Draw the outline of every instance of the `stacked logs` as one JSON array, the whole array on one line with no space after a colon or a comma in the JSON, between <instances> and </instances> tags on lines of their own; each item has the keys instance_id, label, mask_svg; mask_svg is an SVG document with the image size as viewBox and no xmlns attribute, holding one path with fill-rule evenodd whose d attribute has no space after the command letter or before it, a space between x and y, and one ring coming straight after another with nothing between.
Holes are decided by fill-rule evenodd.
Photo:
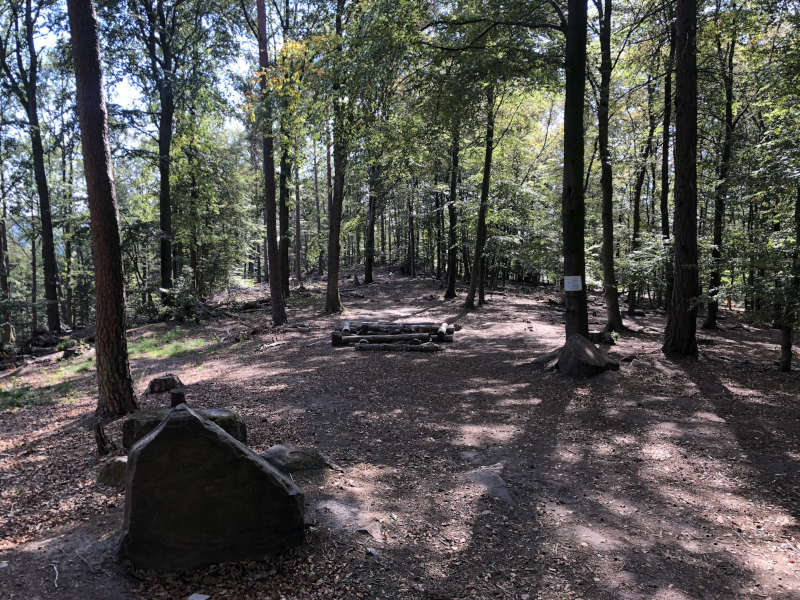
<instances>
[{"instance_id":1,"label":"stacked logs","mask_svg":"<svg viewBox=\"0 0 800 600\"><path fill-rule=\"evenodd\" d=\"M443 349L435 342L453 342L454 328L446 323L389 323L369 322L357 323L352 325L346 320L339 329L333 330L331 338L333 346L346 346L354 343L356 351L392 351L435 352Z\"/></svg>"}]
</instances>

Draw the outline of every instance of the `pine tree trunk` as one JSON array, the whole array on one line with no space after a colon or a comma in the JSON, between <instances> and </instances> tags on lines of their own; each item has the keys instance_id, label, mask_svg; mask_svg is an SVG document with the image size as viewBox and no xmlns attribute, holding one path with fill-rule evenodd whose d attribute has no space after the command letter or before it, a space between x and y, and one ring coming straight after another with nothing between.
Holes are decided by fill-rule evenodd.
<instances>
[{"instance_id":1,"label":"pine tree trunk","mask_svg":"<svg viewBox=\"0 0 800 600\"><path fill-rule=\"evenodd\" d=\"M5 181L3 166L4 165L0 164L0 201L2 201L2 220L0 220L0 294L2 294L2 306L0 313L4 322L10 322L11 318L10 305L9 259L8 252L7 209L7 203ZM2 143L2 134L0 131L0 144ZM0 157L2 157L2 147L0 146Z\"/></svg>"},{"instance_id":2,"label":"pine tree trunk","mask_svg":"<svg viewBox=\"0 0 800 600\"><path fill-rule=\"evenodd\" d=\"M576 333L588 337L588 318L585 282L585 253L584 240L585 212L583 179L584 167L584 137L583 124L585 80L587 15L586 0L569 0L565 63L566 69L564 127L564 162L562 204L562 221L565 283L569 283L570 288L581 288L565 292L565 306L566 338Z\"/></svg>"},{"instance_id":3,"label":"pine tree trunk","mask_svg":"<svg viewBox=\"0 0 800 600\"><path fill-rule=\"evenodd\" d=\"M170 189L170 182L171 160L170 155L173 130L174 106L174 100L171 82L163 79L159 84L161 111L159 118L159 175L160 179L159 198L159 213L161 233L160 249L161 271L161 287L166 290L170 290L173 284L172 211Z\"/></svg>"},{"instance_id":4,"label":"pine tree trunk","mask_svg":"<svg viewBox=\"0 0 800 600\"><path fill-rule=\"evenodd\" d=\"M279 186L279 243L281 288L284 299L289 298L289 272L290 268L289 261L289 244L290 246L288 199L289 193L289 178L292 167L289 152L289 148L286 142L286 133L283 121L285 116L281 115L280 131L281 147Z\"/></svg>"},{"instance_id":5,"label":"pine tree trunk","mask_svg":"<svg viewBox=\"0 0 800 600\"><path fill-rule=\"evenodd\" d=\"M486 216L487 218L494 137L494 121L495 117L494 106L494 89L491 84L486 88L487 100L487 119L484 162L478 218L476 229L476 241L472 272L473 276L470 280L470 287L464 305L468 309L475 308L475 297L478 287L483 287L482 267L485 263L483 256L487 235Z\"/></svg>"},{"instance_id":6,"label":"pine tree trunk","mask_svg":"<svg viewBox=\"0 0 800 600\"><path fill-rule=\"evenodd\" d=\"M326 295L326 312L330 313L341 312L343 308L339 291L340 255L340 235L345 179L345 171L347 163L347 154L345 112L344 100L340 97L342 93L340 80L341 74L334 76L333 89L333 148L334 180L329 212L328 275ZM341 53L345 0L337 0L337 5L335 17L335 30L337 37L336 55Z\"/></svg>"},{"instance_id":7,"label":"pine tree trunk","mask_svg":"<svg viewBox=\"0 0 800 600\"><path fill-rule=\"evenodd\" d=\"M696 162L697 136L697 81L696 48L697 8L696 0L677 0L676 36L675 160L674 269L674 287L670 309L668 313L663 350L668 355L693 356L697 354L696 332L697 298L699 291L697 235L697 185Z\"/></svg>"},{"instance_id":8,"label":"pine tree trunk","mask_svg":"<svg viewBox=\"0 0 800 600\"><path fill-rule=\"evenodd\" d=\"M460 135L460 130L457 124L452 131L450 182L448 205L449 226L448 233L447 264L447 272L448 280L446 292L444 296L446 300L456 296L457 260L457 242L456 238L457 222L456 197L457 193L457 182L459 167Z\"/></svg>"},{"instance_id":9,"label":"pine tree trunk","mask_svg":"<svg viewBox=\"0 0 800 600\"><path fill-rule=\"evenodd\" d=\"M616 280L614 258L613 184L613 175L609 145L609 105L612 64L610 38L611 40L612 5L611 0L606 0L600 18L601 78L599 94L598 115L598 137L601 165L602 219L603 240L602 245L603 284L606 301L607 321L605 328L608 331L621 331L624 327L619 305L619 295Z\"/></svg>"},{"instance_id":10,"label":"pine tree trunk","mask_svg":"<svg viewBox=\"0 0 800 600\"><path fill-rule=\"evenodd\" d=\"M129 366L126 336L126 310L120 230L108 137L107 114L103 90L97 19L90 0L68 0L68 6L76 80L77 101L91 226L96 288L96 354L98 389L97 423L102 433L102 422L119 417L137 409ZM101 453L108 450L108 443L99 444L98 449Z\"/></svg>"}]
</instances>

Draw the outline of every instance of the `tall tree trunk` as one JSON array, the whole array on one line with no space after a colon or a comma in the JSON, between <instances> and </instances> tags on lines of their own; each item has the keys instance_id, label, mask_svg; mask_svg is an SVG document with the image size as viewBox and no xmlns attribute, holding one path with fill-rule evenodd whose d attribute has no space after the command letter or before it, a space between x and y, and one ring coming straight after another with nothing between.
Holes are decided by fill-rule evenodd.
<instances>
[{"instance_id":1,"label":"tall tree trunk","mask_svg":"<svg viewBox=\"0 0 800 600\"><path fill-rule=\"evenodd\" d=\"M415 238L414 197L415 188L413 184L409 187L407 199L407 212L408 234L407 257L407 269L409 277L416 277L416 264L417 260L415 244Z\"/></svg>"},{"instance_id":2,"label":"tall tree trunk","mask_svg":"<svg viewBox=\"0 0 800 600\"><path fill-rule=\"evenodd\" d=\"M316 141L312 141L314 168L313 174L314 178L314 190L316 214L316 220L318 256L318 269L321 276L324 270L324 257L322 247L321 218L321 212L319 194L318 169L318 163L316 151Z\"/></svg>"},{"instance_id":3,"label":"tall tree trunk","mask_svg":"<svg viewBox=\"0 0 800 600\"><path fill-rule=\"evenodd\" d=\"M0 294L2 294L2 308L0 308L0 315L2 315L3 322L10 322L11 318L10 305L9 259L8 252L7 211L7 202L4 171L2 164L0 162L0 200L2 203L2 220L0 220ZM2 146L0 146L0 160L2 160ZM3 138L0 132L0 144L2 144Z\"/></svg>"},{"instance_id":4,"label":"tall tree trunk","mask_svg":"<svg viewBox=\"0 0 800 600\"><path fill-rule=\"evenodd\" d=\"M456 297L457 259L457 243L456 239L457 219L456 201L459 166L460 138L460 129L457 123L452 130L450 177L450 186L448 202L448 214L449 220L447 258L447 274L448 278L447 287L444 297L448 299Z\"/></svg>"},{"instance_id":5,"label":"tall tree trunk","mask_svg":"<svg viewBox=\"0 0 800 600\"><path fill-rule=\"evenodd\" d=\"M368 200L365 247L365 267L364 284L373 283L373 271L375 248L374 240L375 226L375 216L379 181L378 168L375 164L369 166L368 183Z\"/></svg>"},{"instance_id":6,"label":"tall tree trunk","mask_svg":"<svg viewBox=\"0 0 800 600\"><path fill-rule=\"evenodd\" d=\"M170 187L171 157L170 157L174 115L174 96L171 82L166 78L159 81L159 90L161 106L161 112L159 118L159 137L158 141L159 153L159 175L160 179L159 196L159 216L161 232L160 248L161 272L161 287L165 290L171 290L173 283L173 254L172 209ZM163 297L169 301L166 293Z\"/></svg>"},{"instance_id":7,"label":"tall tree trunk","mask_svg":"<svg viewBox=\"0 0 800 600\"><path fill-rule=\"evenodd\" d=\"M616 280L614 258L613 184L613 176L609 144L609 109L610 87L612 69L611 44L612 0L605 0L604 8L600 2L596 2L599 12L601 61L600 70L601 75L598 110L598 137L601 165L602 217L602 229L603 233L602 248L603 283L606 302L607 318L606 331L621 331L624 327L619 305L619 295Z\"/></svg>"},{"instance_id":8,"label":"tall tree trunk","mask_svg":"<svg viewBox=\"0 0 800 600\"><path fill-rule=\"evenodd\" d=\"M564 261L566 324L566 338L576 333L588 337L588 316L585 283L585 251L584 242L585 210L583 181L584 161L584 137L583 124L586 56L587 11L586 0L569 0L565 62L566 71L564 125L564 160L562 206L562 224Z\"/></svg>"},{"instance_id":9,"label":"tall tree trunk","mask_svg":"<svg viewBox=\"0 0 800 600\"><path fill-rule=\"evenodd\" d=\"M781 371L788 373L791 369L794 326L798 317L798 305L800 305L800 186L797 186L794 208L794 216L795 244L793 249L791 293L787 295L788 300L786 304L785 313L782 323L781 354L779 363Z\"/></svg>"},{"instance_id":10,"label":"tall tree trunk","mask_svg":"<svg viewBox=\"0 0 800 600\"><path fill-rule=\"evenodd\" d=\"M289 298L289 244L290 246L288 199L289 193L289 177L292 166L289 151L289 147L285 139L286 133L282 114L280 128L281 150L279 184L279 242L281 287L284 299Z\"/></svg>"},{"instance_id":11,"label":"tall tree trunk","mask_svg":"<svg viewBox=\"0 0 800 600\"><path fill-rule=\"evenodd\" d=\"M269 275L271 314L273 325L283 325L287 320L281 286L279 255L276 224L275 174L274 161L274 139L272 133L272 116L268 108L262 122L262 146L265 199L265 213L267 245L268 277ZM266 96L269 92L266 78L263 74L269 66L267 44L266 13L265 0L257 0L257 6L259 57L259 65L262 75L260 82L263 98L264 106L269 108L269 102Z\"/></svg>"},{"instance_id":12,"label":"tall tree trunk","mask_svg":"<svg viewBox=\"0 0 800 600\"><path fill-rule=\"evenodd\" d=\"M32 271L31 280L31 305L32 309L31 320L31 336L35 335L38 325L38 312L37 303L38 299L37 294L37 265L36 240L37 234L32 225L31 248L31 267Z\"/></svg>"},{"instance_id":13,"label":"tall tree trunk","mask_svg":"<svg viewBox=\"0 0 800 600\"><path fill-rule=\"evenodd\" d=\"M295 242L294 246L295 256L295 274L298 287L303 288L302 276L301 243L302 239L301 234L301 219L300 196L300 176L299 157L297 151L297 144L295 139L295 157L296 155L295 166Z\"/></svg>"},{"instance_id":14,"label":"tall tree trunk","mask_svg":"<svg viewBox=\"0 0 800 600\"><path fill-rule=\"evenodd\" d=\"M647 170L647 163L654 149L654 134L656 127L656 119L653 110L654 90L651 78L648 77L647 87L648 91L648 104L649 126L647 139L642 151L641 162L637 170L636 175L633 194L632 237L631 249L634 254L639 250L641 243L640 235L641 225L641 203L642 191ZM635 279L630 284L628 300L628 314L633 315L636 310L638 288L640 287L640 282Z\"/></svg>"},{"instance_id":15,"label":"tall tree trunk","mask_svg":"<svg viewBox=\"0 0 800 600\"><path fill-rule=\"evenodd\" d=\"M491 84L486 88L487 116L484 163L482 178L480 201L476 231L476 241L472 272L473 276L470 280L470 285L464 305L467 309L475 308L475 294L483 280L482 274L483 257L487 236L486 220L488 209L493 148L494 142L494 121L495 117L494 104L495 100L494 93L494 88Z\"/></svg>"},{"instance_id":16,"label":"tall tree trunk","mask_svg":"<svg viewBox=\"0 0 800 600\"><path fill-rule=\"evenodd\" d=\"M663 350L667 355L692 356L697 355L696 330L696 301L699 291L697 235L697 190L696 159L697 137L697 83L696 48L697 0L677 0L676 38L675 163L674 270L674 285L671 305L668 313Z\"/></svg>"},{"instance_id":17,"label":"tall tree trunk","mask_svg":"<svg viewBox=\"0 0 800 600\"><path fill-rule=\"evenodd\" d=\"M333 147L334 181L329 211L328 276L326 295L326 312L330 313L341 312L343 308L339 291L340 253L340 231L341 225L347 155L345 112L344 100L341 96L342 92L341 73L336 73L334 77L332 89L333 93ZM342 51L342 37L345 0L337 0L337 5L335 17L335 31L337 36L336 53L340 55Z\"/></svg>"},{"instance_id":18,"label":"tall tree trunk","mask_svg":"<svg viewBox=\"0 0 800 600\"><path fill-rule=\"evenodd\" d=\"M664 103L662 133L661 193L660 198L661 229L662 241L666 250L665 255L666 259L664 268L666 285L665 294L665 308L669 311L673 285L672 248L669 243L670 235L668 200L669 202L670 135L672 104L672 74L674 66L675 42L675 30L674 23L670 23L669 52L665 66L664 83Z\"/></svg>"},{"instance_id":19,"label":"tall tree trunk","mask_svg":"<svg viewBox=\"0 0 800 600\"><path fill-rule=\"evenodd\" d=\"M137 409L129 366L126 336L126 311L124 280L118 213L108 138L107 114L103 90L97 19L91 0L68 0L68 7L76 81L77 100L86 184L90 214L96 290L96 352L98 391L97 421L95 431L99 452L104 453L110 449L102 429L102 422L119 417Z\"/></svg>"},{"instance_id":20,"label":"tall tree trunk","mask_svg":"<svg viewBox=\"0 0 800 600\"><path fill-rule=\"evenodd\" d=\"M722 75L725 98L725 126L722 150L715 193L712 257L712 264L709 283L709 293L710 297L707 307L707 315L702 327L706 329L717 329L718 297L722 272L721 262L725 208L728 185L728 177L733 148L733 137L735 125L733 110L734 97L733 88L735 47L737 35L735 30L725 51L722 68ZM718 33L717 38L717 45L718 55L723 53Z\"/></svg>"}]
</instances>

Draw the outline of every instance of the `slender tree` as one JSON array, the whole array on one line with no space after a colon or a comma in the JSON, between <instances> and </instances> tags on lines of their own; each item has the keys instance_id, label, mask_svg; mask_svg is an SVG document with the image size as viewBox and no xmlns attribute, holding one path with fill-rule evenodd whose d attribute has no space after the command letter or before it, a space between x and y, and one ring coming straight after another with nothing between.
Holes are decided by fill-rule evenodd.
<instances>
[{"instance_id":1,"label":"slender tree","mask_svg":"<svg viewBox=\"0 0 800 600\"><path fill-rule=\"evenodd\" d=\"M46 311L49 332L55 333L61 330L59 310L57 281L58 273L55 250L50 193L46 172L45 153L39 116L39 98L38 94L40 62L35 43L37 22L42 15L42 10L53 4L47 0L42 0L34 7L32 0L11 0L7 5L12 23L0 35L0 68L3 74L3 87L17 98L25 113L30 140L35 184L38 194L42 241L42 258L45 288Z\"/></svg>"},{"instance_id":2,"label":"slender tree","mask_svg":"<svg viewBox=\"0 0 800 600\"><path fill-rule=\"evenodd\" d=\"M262 94L261 104L263 109L261 122L262 136L262 168L264 180L265 202L265 218L267 245L267 255L271 313L273 325L283 325L287 319L281 285L279 253L276 222L276 195L274 157L274 139L272 131L272 114L266 72L269 67L266 8L264 0L257 0L257 33L259 52L260 83Z\"/></svg>"},{"instance_id":3,"label":"slender tree","mask_svg":"<svg viewBox=\"0 0 800 600\"><path fill-rule=\"evenodd\" d=\"M98 400L95 430L99 453L110 451L109 445L102 430L102 422L133 411L137 408L128 361L126 334L125 295L118 212L108 136L107 113L103 89L97 19L91 0L68 0L68 9L75 69L77 100L86 185L90 213L96 289L96 345Z\"/></svg>"},{"instance_id":4,"label":"slender tree","mask_svg":"<svg viewBox=\"0 0 800 600\"><path fill-rule=\"evenodd\" d=\"M609 107L611 76L613 67L611 48L612 0L595 0L595 5L598 11L599 29L599 36L601 55L598 112L598 138L601 166L602 220L603 237L602 248L603 284L606 301L607 321L606 331L620 331L624 328L619 306L619 296L616 279L614 259L613 177L609 140Z\"/></svg>"},{"instance_id":5,"label":"slender tree","mask_svg":"<svg viewBox=\"0 0 800 600\"><path fill-rule=\"evenodd\" d=\"M460 128L458 124L453 127L451 143L450 188L448 202L448 215L449 219L447 257L447 288L444 297L447 299L456 297L456 280L458 267L456 234L457 226L457 215L456 200L459 165L460 139Z\"/></svg>"},{"instance_id":6,"label":"slender tree","mask_svg":"<svg viewBox=\"0 0 800 600\"><path fill-rule=\"evenodd\" d=\"M676 20L676 56L675 135L674 161L675 177L675 203L673 233L674 237L674 287L666 325L663 349L665 354L679 356L693 356L697 354L696 332L697 298L699 291L697 235L697 75L696 54L697 0L678 0Z\"/></svg>"}]
</instances>

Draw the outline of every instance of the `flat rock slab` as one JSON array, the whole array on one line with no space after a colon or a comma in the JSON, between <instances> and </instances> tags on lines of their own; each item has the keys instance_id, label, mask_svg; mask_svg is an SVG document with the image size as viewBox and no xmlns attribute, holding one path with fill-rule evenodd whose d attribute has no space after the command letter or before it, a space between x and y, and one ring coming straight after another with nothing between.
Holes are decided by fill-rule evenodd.
<instances>
[{"instance_id":1,"label":"flat rock slab","mask_svg":"<svg viewBox=\"0 0 800 600\"><path fill-rule=\"evenodd\" d=\"M259 456L266 460L276 468L286 473L290 473L306 471L321 470L327 468L338 471L343 470L317 450L313 448L302 448L294 446L290 444L279 444L271 447Z\"/></svg>"},{"instance_id":2,"label":"flat rock slab","mask_svg":"<svg viewBox=\"0 0 800 600\"><path fill-rule=\"evenodd\" d=\"M509 504L513 504L514 502L506 483L495 470L490 468L486 469L477 469L460 474L460 479L483 487L486 493L490 496L503 501Z\"/></svg>"},{"instance_id":3,"label":"flat rock slab","mask_svg":"<svg viewBox=\"0 0 800 600\"><path fill-rule=\"evenodd\" d=\"M135 567L161 571L180 571L215 563L242 560L257 560L301 542L304 536L304 496L292 481L218 426L184 404L177 407L151 432L134 446L129 455L126 502L120 557L131 562Z\"/></svg>"},{"instance_id":4,"label":"flat rock slab","mask_svg":"<svg viewBox=\"0 0 800 600\"><path fill-rule=\"evenodd\" d=\"M123 448L127 451L131 449L135 443L155 429L171 412L170 408L155 409L135 412L125 418L123 422L122 435ZM204 418L213 422L243 444L247 444L247 430L245 424L236 413L226 409L204 409L196 411ZM176 418L189 418L188 413L181 413L185 416Z\"/></svg>"}]
</instances>

